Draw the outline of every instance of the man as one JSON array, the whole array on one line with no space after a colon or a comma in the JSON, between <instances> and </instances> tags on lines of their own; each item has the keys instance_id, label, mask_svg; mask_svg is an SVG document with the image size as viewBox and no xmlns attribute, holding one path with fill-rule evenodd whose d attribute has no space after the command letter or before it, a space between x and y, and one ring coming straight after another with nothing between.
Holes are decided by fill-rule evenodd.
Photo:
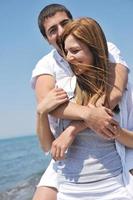
<instances>
[{"instance_id":1,"label":"man","mask_svg":"<svg viewBox=\"0 0 133 200\"><path fill-rule=\"evenodd\" d=\"M39 27L41 32L44 37L55 49L53 50L39 61L34 70L32 76L33 86L35 89L36 94L38 103L42 101L51 89L55 87L56 80L60 80L62 78L66 76L71 76L73 75L67 62L62 58L61 51L59 47L60 37L63 33L64 27L71 19L72 21L72 16L70 12L63 6L58 4L52 4L45 7L41 12L38 19ZM114 124L117 125L110 111L104 107L101 106L96 108L92 107L79 106L69 102L66 109L66 104L61 105L51 113L51 115L60 118L66 118L74 120L80 120L85 122L87 126L96 132L110 139L114 130ZM110 80L110 84L115 85L110 92L110 109L114 108L121 97L126 85L127 81L127 77L128 71L126 67L125 69L126 63L120 58L119 51L113 44L109 43L109 54L112 50L112 55L109 56L112 63L118 63L115 66L112 64L110 68L111 77L114 77ZM78 123L73 122L67 129L71 131L74 135L76 131L77 133L81 127L80 128ZM43 199L47 195L47 191L43 190L45 192L39 191L35 198L36 199ZM46 141L46 147L44 147L44 150L48 151L51 147L48 143L47 137L44 133L43 140ZM50 200L55 198L55 194L53 191L53 196L49 196ZM111 60L111 56L114 58Z\"/></svg>"}]
</instances>

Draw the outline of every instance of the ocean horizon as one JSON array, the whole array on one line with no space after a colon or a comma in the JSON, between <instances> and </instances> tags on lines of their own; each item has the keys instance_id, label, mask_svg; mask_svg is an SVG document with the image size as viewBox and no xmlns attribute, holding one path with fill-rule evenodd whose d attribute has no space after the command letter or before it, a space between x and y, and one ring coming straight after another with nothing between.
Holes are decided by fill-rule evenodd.
<instances>
[{"instance_id":1,"label":"ocean horizon","mask_svg":"<svg viewBox=\"0 0 133 200\"><path fill-rule=\"evenodd\" d=\"M41 149L37 136L31 135L29 136L15 137L11 138L3 139L0 140L0 200L31 200L37 184L41 176L46 169L50 161L50 156L46 156L44 152Z\"/></svg>"}]
</instances>

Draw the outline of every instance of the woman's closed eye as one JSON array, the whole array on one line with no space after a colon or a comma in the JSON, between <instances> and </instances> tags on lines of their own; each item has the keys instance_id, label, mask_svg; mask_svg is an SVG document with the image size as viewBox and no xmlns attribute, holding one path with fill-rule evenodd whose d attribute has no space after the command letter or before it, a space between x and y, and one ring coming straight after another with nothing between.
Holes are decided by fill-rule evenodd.
<instances>
[{"instance_id":1,"label":"woman's closed eye","mask_svg":"<svg viewBox=\"0 0 133 200\"><path fill-rule=\"evenodd\" d=\"M73 48L69 49L69 52L66 48L65 51L66 56L68 53L74 54L76 54L81 50L79 49L71 49Z\"/></svg>"},{"instance_id":2,"label":"woman's closed eye","mask_svg":"<svg viewBox=\"0 0 133 200\"><path fill-rule=\"evenodd\" d=\"M79 49L71 49L71 53L76 54L81 50Z\"/></svg>"}]
</instances>

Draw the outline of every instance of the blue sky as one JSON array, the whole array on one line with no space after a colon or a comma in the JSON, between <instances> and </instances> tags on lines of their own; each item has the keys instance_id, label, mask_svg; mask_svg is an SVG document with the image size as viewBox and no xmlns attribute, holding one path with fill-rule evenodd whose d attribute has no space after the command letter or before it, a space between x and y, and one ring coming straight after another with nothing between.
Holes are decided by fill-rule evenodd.
<instances>
[{"instance_id":1,"label":"blue sky","mask_svg":"<svg viewBox=\"0 0 133 200\"><path fill-rule=\"evenodd\" d=\"M41 9L48 4L53 3L60 3L65 5L72 13L74 17L89 16L96 19L102 27L108 40L115 43L120 49L131 70L130 79L133 74L133 54L132 56L133 48L133 11L132 13L133 4L132 0L94 0L68 0L64 1L36 0L1 0L0 3L0 70L0 91L1 95L0 102L0 138L4 138L24 135L35 134L35 106L36 106L34 93L30 86L29 80L31 76L31 72L38 60L44 55L50 51L51 47L49 47L46 41L42 38L37 25L37 18Z\"/></svg>"}]
</instances>

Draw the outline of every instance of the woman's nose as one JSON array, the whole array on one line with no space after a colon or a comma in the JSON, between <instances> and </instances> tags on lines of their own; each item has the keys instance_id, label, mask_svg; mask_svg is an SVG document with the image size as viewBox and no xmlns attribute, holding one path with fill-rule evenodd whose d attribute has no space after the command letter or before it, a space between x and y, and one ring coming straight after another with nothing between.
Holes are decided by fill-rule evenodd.
<instances>
[{"instance_id":1,"label":"woman's nose","mask_svg":"<svg viewBox=\"0 0 133 200\"><path fill-rule=\"evenodd\" d=\"M67 59L69 62L74 61L74 57L69 51L67 54Z\"/></svg>"}]
</instances>

